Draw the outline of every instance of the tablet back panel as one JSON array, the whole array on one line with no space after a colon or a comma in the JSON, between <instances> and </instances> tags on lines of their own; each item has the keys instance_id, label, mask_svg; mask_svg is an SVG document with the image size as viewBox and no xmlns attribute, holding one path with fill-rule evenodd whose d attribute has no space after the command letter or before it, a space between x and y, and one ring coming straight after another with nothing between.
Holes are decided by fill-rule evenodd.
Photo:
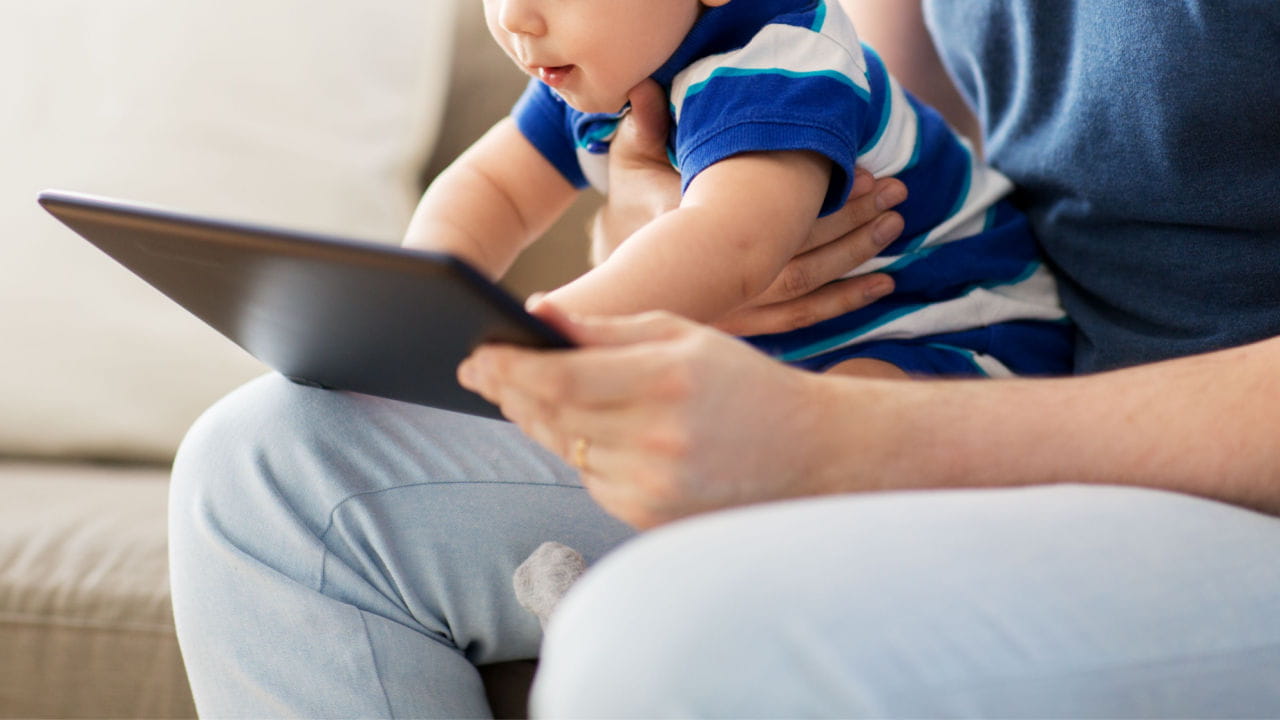
<instances>
[{"instance_id":1,"label":"tablet back panel","mask_svg":"<svg viewBox=\"0 0 1280 720\"><path fill-rule=\"evenodd\" d=\"M456 384L457 364L482 342L499 342L538 347L565 347L569 344L558 333L526 313L516 300L453 257L397 247L197 217L141 205L58 191L45 191L38 201L54 216L143 279L272 368L295 381L320 387L353 391L489 417L501 417L493 405Z\"/></svg>"}]
</instances>

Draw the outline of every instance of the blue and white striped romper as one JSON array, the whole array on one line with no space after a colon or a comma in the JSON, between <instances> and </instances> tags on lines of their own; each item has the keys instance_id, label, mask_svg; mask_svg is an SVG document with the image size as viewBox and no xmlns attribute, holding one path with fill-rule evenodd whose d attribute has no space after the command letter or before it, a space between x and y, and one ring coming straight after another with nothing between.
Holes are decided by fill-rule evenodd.
<instances>
[{"instance_id":1,"label":"blue and white striped romper","mask_svg":"<svg viewBox=\"0 0 1280 720\"><path fill-rule=\"evenodd\" d=\"M907 185L911 196L898 209L906 221L902 237L853 273L886 272L895 278L896 292L868 307L792 332L746 338L755 346L793 365L821 371L849 358L866 357L887 361L913 374L960 376L1064 375L1071 371L1072 328L1059 302L1054 278L1043 264L1026 218L1006 200L1013 188L1009 180L974 156L970 145L951 130L936 112L915 100L891 78L875 52L860 43L851 22L836 3L811 0L748 0L706 10L681 46L654 78L669 92L674 129L667 145L686 187L704 168L737 154L756 151L813 151L829 157L834 168L822 214L841 208L850 191L856 165L879 177L895 176ZM523 134L577 187L592 185L607 193L607 145L621 116L579 113L535 79L512 111Z\"/></svg>"}]
</instances>

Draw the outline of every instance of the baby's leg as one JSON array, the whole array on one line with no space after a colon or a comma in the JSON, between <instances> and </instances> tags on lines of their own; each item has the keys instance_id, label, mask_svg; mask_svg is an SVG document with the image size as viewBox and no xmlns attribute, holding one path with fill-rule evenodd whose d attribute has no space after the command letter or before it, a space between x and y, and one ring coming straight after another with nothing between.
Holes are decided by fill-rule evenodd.
<instances>
[{"instance_id":1,"label":"baby's leg","mask_svg":"<svg viewBox=\"0 0 1280 720\"><path fill-rule=\"evenodd\" d=\"M880 340L847 345L789 362L794 366L818 372L833 372L864 377L885 378L1004 378L1022 376L1058 376L1071 374L1074 327L1064 322L1012 321L984 327L922 337Z\"/></svg>"},{"instance_id":2,"label":"baby's leg","mask_svg":"<svg viewBox=\"0 0 1280 720\"><path fill-rule=\"evenodd\" d=\"M859 357L842 361L827 369L825 373L856 376L860 377L884 379L909 379L909 375L897 366L885 361L872 358Z\"/></svg>"}]
</instances>

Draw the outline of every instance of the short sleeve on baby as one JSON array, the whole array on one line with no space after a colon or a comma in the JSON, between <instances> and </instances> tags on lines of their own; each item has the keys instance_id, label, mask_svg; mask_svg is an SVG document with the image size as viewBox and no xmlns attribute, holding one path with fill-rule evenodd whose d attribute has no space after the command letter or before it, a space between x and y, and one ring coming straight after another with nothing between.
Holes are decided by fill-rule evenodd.
<instances>
[{"instance_id":1,"label":"short sleeve on baby","mask_svg":"<svg viewBox=\"0 0 1280 720\"><path fill-rule=\"evenodd\" d=\"M523 94L514 107L512 114L521 132L535 147L575 188L582 189L589 185L580 164L572 131L572 109L546 85L535 79L531 79Z\"/></svg>"}]
</instances>

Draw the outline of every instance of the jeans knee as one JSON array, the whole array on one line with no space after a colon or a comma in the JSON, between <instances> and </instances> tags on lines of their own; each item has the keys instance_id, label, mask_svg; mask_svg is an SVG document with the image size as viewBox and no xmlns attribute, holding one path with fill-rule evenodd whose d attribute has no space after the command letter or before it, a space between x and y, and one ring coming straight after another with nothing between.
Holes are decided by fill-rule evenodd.
<instances>
[{"instance_id":1,"label":"jeans knee","mask_svg":"<svg viewBox=\"0 0 1280 720\"><path fill-rule=\"evenodd\" d=\"M306 435L316 433L317 401L323 404L325 393L300 387L275 374L260 377L226 396L202 414L187 433L178 450L172 470L169 507L171 540L176 558L191 547L190 542L206 543L262 534L263 527L276 527L283 532L282 521L312 525L304 519L308 494L321 495L318 487L308 488L307 458L317 443ZM323 511L318 502L315 511Z\"/></svg>"},{"instance_id":2,"label":"jeans knee","mask_svg":"<svg viewBox=\"0 0 1280 720\"><path fill-rule=\"evenodd\" d=\"M874 514L850 506L851 500L817 500L764 506L709 515L649 533L604 559L567 597L549 626L533 700L535 712L550 717L611 716L874 716L882 713L887 697L898 691L901 668L917 668L931 643L916 620L923 615L936 616L946 583L924 590L937 568L929 562L897 562L873 549L897 539L892 507ZM858 529L828 537L827 530L852 526Z\"/></svg>"},{"instance_id":3,"label":"jeans knee","mask_svg":"<svg viewBox=\"0 0 1280 720\"><path fill-rule=\"evenodd\" d=\"M264 376L248 383L220 400L204 412L186 433L176 455L173 467L171 493L175 501L172 509L190 509L189 503L197 502L201 504L234 502L243 495L243 484L250 478L243 471L246 459L269 453L279 446L279 438L264 431L270 425L282 430L276 419L289 413L281 407L288 393L279 384L285 380L276 376Z\"/></svg>"},{"instance_id":4,"label":"jeans knee","mask_svg":"<svg viewBox=\"0 0 1280 720\"><path fill-rule=\"evenodd\" d=\"M750 598L758 588L750 570L744 572L699 549L707 531L697 522L642 535L603 560L574 587L549 624L532 701L534 714L547 717L694 716L734 711L724 702L760 671L744 654L759 628L777 618L768 603L734 602L740 598Z\"/></svg>"},{"instance_id":5,"label":"jeans knee","mask_svg":"<svg viewBox=\"0 0 1280 720\"><path fill-rule=\"evenodd\" d=\"M890 716L1130 714L1098 711L1086 702L1080 683L1110 682L1107 674L1081 674L1081 668L1156 670L1150 658L1197 658L1207 633L1168 633L1172 617L1188 617L1186 608L1165 613L1168 589L1189 590L1197 574L1181 564L1212 552L1215 571L1253 566L1216 560L1275 537L1275 519L1183 496L1134 489L1067 487L851 496L775 505L711 516L646 536L587 574L550 624L534 709L547 716ZM1215 614L1226 636L1244 636L1232 613ZM1162 668L1178 678L1185 664Z\"/></svg>"}]
</instances>

